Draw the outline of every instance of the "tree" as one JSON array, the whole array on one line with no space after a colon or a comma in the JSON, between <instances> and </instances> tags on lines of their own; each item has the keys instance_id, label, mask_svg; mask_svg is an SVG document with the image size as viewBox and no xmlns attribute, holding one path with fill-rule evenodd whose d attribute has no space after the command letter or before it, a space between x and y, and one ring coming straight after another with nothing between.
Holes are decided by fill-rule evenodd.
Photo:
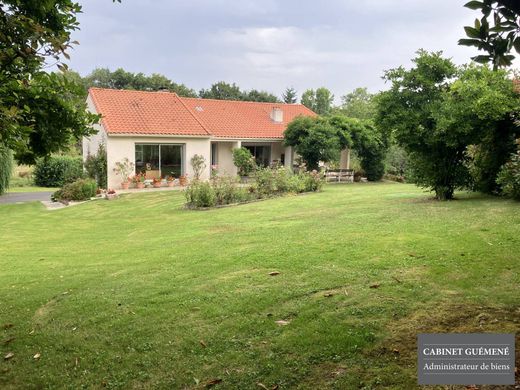
<instances>
[{"instance_id":1,"label":"tree","mask_svg":"<svg viewBox=\"0 0 520 390\"><path fill-rule=\"evenodd\" d=\"M471 1L465 4L465 7L475 10L481 10L483 17L475 20L474 26L468 26L464 27L466 34L468 38L458 40L460 45L473 46L488 53L487 55L479 55L471 58L475 61L481 63L492 63L495 69L510 66L515 56L510 53L513 48L518 53L520 53L520 2L517 0L483 0L479 1Z\"/></svg>"},{"instance_id":2,"label":"tree","mask_svg":"<svg viewBox=\"0 0 520 390\"><path fill-rule=\"evenodd\" d=\"M317 117L311 117L299 116L289 124L284 134L285 142L286 146L294 146L296 151L303 159L306 163L309 169L319 169L319 161L328 162L337 158L340 150L340 142L337 131L326 119Z\"/></svg>"},{"instance_id":3,"label":"tree","mask_svg":"<svg viewBox=\"0 0 520 390\"><path fill-rule=\"evenodd\" d=\"M180 96L187 97L197 97L197 93L183 84L178 84L172 81L165 76L157 73L152 73L149 77L142 73L134 73L128 72L121 68L117 69L113 72L106 68L96 68L88 75L83 79L83 83L86 89L93 87L130 90L154 91L165 90L176 93Z\"/></svg>"},{"instance_id":4,"label":"tree","mask_svg":"<svg viewBox=\"0 0 520 390\"><path fill-rule=\"evenodd\" d=\"M301 100L301 104L312 110L314 110L316 106L316 100L315 91L312 89L307 89L302 95Z\"/></svg>"},{"instance_id":5,"label":"tree","mask_svg":"<svg viewBox=\"0 0 520 390\"><path fill-rule=\"evenodd\" d=\"M390 90L383 92L378 99L376 122L383 128L393 131L398 143L404 147L409 154L416 177L416 183L421 186L431 188L435 193L437 199L443 200L452 199L456 188L466 187L468 180L468 172L464 165L464 158L466 147L468 143L463 134L456 130L448 142L445 132L438 128L434 115L443 99L443 95L449 88L449 80L456 75L457 70L451 60L442 58L442 53L429 53L420 49L417 56L413 61L415 65L412 69L406 70L402 67L386 71L384 79L392 83Z\"/></svg>"},{"instance_id":6,"label":"tree","mask_svg":"<svg viewBox=\"0 0 520 390\"><path fill-rule=\"evenodd\" d=\"M374 95L368 92L367 88L357 88L351 92L343 96L342 97L342 104L339 111L347 117L361 119L374 119L376 112L376 105L374 99Z\"/></svg>"},{"instance_id":7,"label":"tree","mask_svg":"<svg viewBox=\"0 0 520 390\"><path fill-rule=\"evenodd\" d=\"M350 148L356 151L361 161L361 167L365 172L369 181L377 181L382 179L385 169L384 163L386 152L386 143L382 135L370 120L362 120L353 118L349 118L343 115L334 115L327 118L330 125L336 130L341 149Z\"/></svg>"},{"instance_id":8,"label":"tree","mask_svg":"<svg viewBox=\"0 0 520 390\"><path fill-rule=\"evenodd\" d=\"M385 78L393 83L391 89L379 96L377 120L382 127L393 131L398 142L409 154L416 184L432 189L440 200L452 199L455 189L474 188L470 167L472 162L468 147L474 144L481 154L473 157L480 174L476 176L476 188L488 192L494 191L496 176L500 167L514 147L513 141L519 130L514 123L514 116L519 110L519 99L512 82L504 71L493 72L488 67L472 66L456 68L450 60L442 58L441 53L428 53L421 50L413 61L416 66L409 70L398 68L386 72Z\"/></svg>"},{"instance_id":9,"label":"tree","mask_svg":"<svg viewBox=\"0 0 520 390\"><path fill-rule=\"evenodd\" d=\"M79 138L92 132L90 125L96 121L97 117L86 113L86 103L78 104L74 97L81 94L81 89L71 81L43 71L45 64L54 63L61 69L65 70L67 66L60 63L62 57L68 58L67 50L76 42L70 42L70 34L78 28L77 14L81 12L81 5L70 0L38 1L11 1L4 1L0 8L0 44L2 51L0 58L0 143L2 147L12 149L15 153L15 157L22 162L32 163L39 156L44 156L59 150L69 144L71 137Z\"/></svg>"},{"instance_id":10,"label":"tree","mask_svg":"<svg viewBox=\"0 0 520 390\"><path fill-rule=\"evenodd\" d=\"M268 92L264 91L259 91L255 89L253 89L248 92L244 94L244 96L243 100L248 101L261 102L265 102L278 103L279 99L274 95Z\"/></svg>"},{"instance_id":11,"label":"tree","mask_svg":"<svg viewBox=\"0 0 520 390\"><path fill-rule=\"evenodd\" d=\"M291 104L295 104L297 101L297 91L292 87L288 87L285 91L282 96L282 101L283 99L284 103Z\"/></svg>"},{"instance_id":12,"label":"tree","mask_svg":"<svg viewBox=\"0 0 520 390\"><path fill-rule=\"evenodd\" d=\"M203 89L199 92L199 97L208 99L227 100L238 100L236 101L244 100L244 93L240 89L235 83L231 84L227 83L223 81L221 81L212 85L209 90Z\"/></svg>"},{"instance_id":13,"label":"tree","mask_svg":"<svg viewBox=\"0 0 520 390\"><path fill-rule=\"evenodd\" d=\"M0 145L0 195L4 193L9 187L9 183L11 178L13 167L13 161L12 152L8 149Z\"/></svg>"},{"instance_id":14,"label":"tree","mask_svg":"<svg viewBox=\"0 0 520 390\"><path fill-rule=\"evenodd\" d=\"M301 103L302 104L315 112L320 115L326 115L330 113L332 109L332 105L334 98L334 96L331 91L324 87L321 87L316 90L310 89L307 90L302 94Z\"/></svg>"},{"instance_id":15,"label":"tree","mask_svg":"<svg viewBox=\"0 0 520 390\"><path fill-rule=\"evenodd\" d=\"M501 70L493 71L487 67L479 66L468 66L460 69L459 78L452 83L435 115L438 128L445 133L446 142L452 142L451 137L455 134L466 134L468 145L476 145L470 149L473 153L469 154L473 189L490 194L499 192L499 187L496 182L496 178L501 167L507 160L509 155L515 151L515 139L520 136L520 127L515 124L515 117L520 111L520 97L506 71Z\"/></svg>"}]
</instances>

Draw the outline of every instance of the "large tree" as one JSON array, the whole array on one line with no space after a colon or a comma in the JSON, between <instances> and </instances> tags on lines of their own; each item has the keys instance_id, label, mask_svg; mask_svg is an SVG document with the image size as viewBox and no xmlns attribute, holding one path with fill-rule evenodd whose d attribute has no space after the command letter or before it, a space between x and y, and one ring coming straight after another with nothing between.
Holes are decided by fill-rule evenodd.
<instances>
[{"instance_id":1,"label":"large tree","mask_svg":"<svg viewBox=\"0 0 520 390\"><path fill-rule=\"evenodd\" d=\"M496 179L496 173L502 161L508 155L500 156L501 152L512 139L516 131L513 124L513 117L518 108L518 96L514 91L512 82L505 72L494 72L484 67L468 67L458 68L448 59L442 57L442 53L429 53L421 50L413 61L415 66L408 70L401 67L385 72L385 79L392 83L390 90L382 93L378 100L377 122L384 128L391 130L399 144L403 146L409 154L416 183L435 192L437 199L443 200L452 199L456 189L472 188L472 178L470 171L471 156L468 152L468 145L479 145L485 155L493 154L492 162L488 161L484 164L487 168L485 181Z\"/></svg>"},{"instance_id":2,"label":"large tree","mask_svg":"<svg viewBox=\"0 0 520 390\"><path fill-rule=\"evenodd\" d=\"M479 1L470 1L464 5L471 9L480 10L482 14L480 19L476 19L473 26L468 26L464 27L466 34L468 38L458 40L460 45L475 46L479 49L488 53L484 55L479 55L472 58L475 61L481 63L492 63L495 69L510 66L515 57L514 55L510 54L513 49L520 54L520 1L516 0L481 0Z\"/></svg>"},{"instance_id":3,"label":"large tree","mask_svg":"<svg viewBox=\"0 0 520 390\"><path fill-rule=\"evenodd\" d=\"M289 124L284 134L286 146L294 146L296 151L303 159L309 169L319 169L319 161L328 162L338 158L340 148L340 142L337 130L325 118L317 117L313 117L299 116Z\"/></svg>"},{"instance_id":4,"label":"large tree","mask_svg":"<svg viewBox=\"0 0 520 390\"><path fill-rule=\"evenodd\" d=\"M326 115L331 112L334 98L334 96L331 91L324 87L321 87L315 90L311 89L306 90L302 95L301 103L318 114L321 115Z\"/></svg>"},{"instance_id":5,"label":"large tree","mask_svg":"<svg viewBox=\"0 0 520 390\"><path fill-rule=\"evenodd\" d=\"M368 92L367 88L356 88L356 89L342 97L342 104L338 110L347 117L361 119L374 119L376 112L376 105L374 99L374 95Z\"/></svg>"},{"instance_id":6,"label":"large tree","mask_svg":"<svg viewBox=\"0 0 520 390\"><path fill-rule=\"evenodd\" d=\"M234 83L230 84L223 81L215 83L208 89L203 89L199 92L199 96L202 98L222 100L247 101L266 102L279 102L279 99L274 95L268 92L253 89L249 91L242 91L239 86Z\"/></svg>"},{"instance_id":7,"label":"large tree","mask_svg":"<svg viewBox=\"0 0 520 390\"><path fill-rule=\"evenodd\" d=\"M134 73L126 71L120 67L113 72L106 68L97 68L84 78L83 82L86 88L94 87L150 91L154 91L165 90L176 93L180 96L187 97L198 97L197 93L183 84L179 84L174 82L163 75L154 73L149 76L142 73Z\"/></svg>"},{"instance_id":8,"label":"large tree","mask_svg":"<svg viewBox=\"0 0 520 390\"><path fill-rule=\"evenodd\" d=\"M81 12L80 4L70 0L23 1L11 0L0 3L0 44L2 48L0 56L0 145L13 150L17 159L23 162L32 163L38 156L44 156L68 146L71 137L79 138L92 132L91 125L97 118L85 112L86 104L78 105L75 97L81 89L70 80L42 71L45 64L53 63L65 71L66 67L60 63L62 57L68 58L67 50L75 43L71 41L71 33L78 28L77 14Z\"/></svg>"}]
</instances>

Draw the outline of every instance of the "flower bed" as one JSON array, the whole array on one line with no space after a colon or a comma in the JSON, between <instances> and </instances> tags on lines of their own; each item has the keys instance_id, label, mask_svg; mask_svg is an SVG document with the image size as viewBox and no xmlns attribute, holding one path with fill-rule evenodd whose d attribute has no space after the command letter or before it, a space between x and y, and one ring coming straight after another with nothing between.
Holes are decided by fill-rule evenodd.
<instances>
[{"instance_id":1,"label":"flower bed","mask_svg":"<svg viewBox=\"0 0 520 390\"><path fill-rule=\"evenodd\" d=\"M209 182L205 182L197 180L193 181L185 191L185 196L187 201L186 206L191 209L204 209L233 204L238 204L285 195L291 193L295 193L316 192L321 190L324 181L321 175L316 171L293 174L283 168L264 168L256 171L255 176L255 182L246 186L240 186L237 178L228 177L224 176L220 177L212 177Z\"/></svg>"}]
</instances>

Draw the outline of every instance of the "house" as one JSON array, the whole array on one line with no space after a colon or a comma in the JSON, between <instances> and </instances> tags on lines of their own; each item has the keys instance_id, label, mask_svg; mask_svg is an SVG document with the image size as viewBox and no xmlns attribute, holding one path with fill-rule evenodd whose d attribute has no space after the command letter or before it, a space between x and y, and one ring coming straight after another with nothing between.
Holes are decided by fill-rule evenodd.
<instances>
[{"instance_id":1,"label":"house","mask_svg":"<svg viewBox=\"0 0 520 390\"><path fill-rule=\"evenodd\" d=\"M126 158L135 164L135 172L144 172L147 178L187 175L193 178L193 171L189 161L195 154L202 155L207 163L202 179L210 178L211 166L217 166L220 174L237 175L237 170L233 163L232 152L234 148L244 147L250 150L258 164L266 166L276 162L289 167L293 166L294 154L292 148L283 146L283 134L289 122L300 115L317 116L314 112L302 105L296 104L266 103L187 98L168 92L151 92L90 88L87 100L89 110L103 117L96 127L98 134L83 139L83 157L96 153L101 143L106 146L108 171L108 188L119 188L121 179L112 171L116 163Z\"/></svg>"}]
</instances>

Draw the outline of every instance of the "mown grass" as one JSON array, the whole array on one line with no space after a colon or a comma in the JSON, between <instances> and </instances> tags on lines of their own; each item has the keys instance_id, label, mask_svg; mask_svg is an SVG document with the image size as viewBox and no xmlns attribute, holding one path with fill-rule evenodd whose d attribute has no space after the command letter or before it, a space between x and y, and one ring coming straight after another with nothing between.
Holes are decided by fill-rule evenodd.
<instances>
[{"instance_id":1,"label":"mown grass","mask_svg":"<svg viewBox=\"0 0 520 390\"><path fill-rule=\"evenodd\" d=\"M258 382L267 387L314 389L321 388L414 388L416 381L413 351L416 332L431 329L453 330L461 327L509 331L518 327L520 292L520 204L477 194L459 194L456 201L440 203L410 184L364 184L356 185L326 186L323 193L274 199L246 205L202 212L182 210L183 194L172 192L127 195L113 202L97 201L57 211L46 211L40 204L0 205L0 331L5 342L0 344L2 355L12 351L15 357L0 363L0 388L201 388L213 379L221 379L220 389L259 389ZM489 321L474 320L485 311ZM289 322L284 327L275 323L280 319ZM278 276L268 276L271 271L281 272Z\"/></svg>"}]
</instances>

